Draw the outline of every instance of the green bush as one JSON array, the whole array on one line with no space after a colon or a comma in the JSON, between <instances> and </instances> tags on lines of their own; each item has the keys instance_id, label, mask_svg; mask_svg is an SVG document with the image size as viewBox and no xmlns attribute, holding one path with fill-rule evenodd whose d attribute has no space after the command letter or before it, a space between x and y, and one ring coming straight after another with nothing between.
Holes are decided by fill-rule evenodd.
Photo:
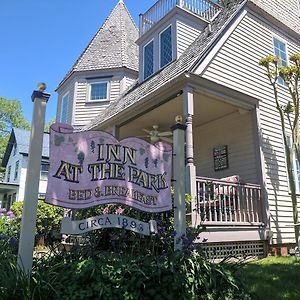
<instances>
[{"instance_id":1,"label":"green bush","mask_svg":"<svg viewBox=\"0 0 300 300\"><path fill-rule=\"evenodd\" d=\"M9 246L0 243L0 299L7 300L21 299L28 300L42 299L61 300L102 299L106 300L153 299L202 299L209 300L250 299L244 292L239 282L235 276L235 265L215 264L208 261L202 253L201 249L194 251L171 252L161 256L150 255L144 256L125 254L115 254L105 253L92 257L85 257L79 248L72 252L54 252L39 260L34 260L31 280L26 280L22 274L17 276L15 266L16 256Z\"/></svg>"},{"instance_id":2,"label":"green bush","mask_svg":"<svg viewBox=\"0 0 300 300\"><path fill-rule=\"evenodd\" d=\"M43 236L45 240L46 244L50 243L54 232L60 232L60 222L63 215L63 210L62 208L46 204L43 200L38 200L37 212L36 231L37 236ZM21 221L23 206L23 202L16 202L12 205L11 209L14 213L16 217L12 222L18 232L20 232L21 225Z\"/></svg>"}]
</instances>

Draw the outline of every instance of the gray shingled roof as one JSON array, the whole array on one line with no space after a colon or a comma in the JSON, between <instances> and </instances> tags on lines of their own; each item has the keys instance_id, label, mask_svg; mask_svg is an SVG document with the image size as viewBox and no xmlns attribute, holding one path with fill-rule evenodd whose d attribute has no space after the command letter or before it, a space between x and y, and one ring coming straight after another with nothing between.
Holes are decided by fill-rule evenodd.
<instances>
[{"instance_id":1,"label":"gray shingled roof","mask_svg":"<svg viewBox=\"0 0 300 300\"><path fill-rule=\"evenodd\" d=\"M117 68L125 67L133 70L138 71L138 47L135 42L138 38L138 29L123 1L119 1L107 19L78 59L67 74L64 80L59 84L61 85L72 73L76 72L97 70Z\"/></svg>"},{"instance_id":2,"label":"gray shingled roof","mask_svg":"<svg viewBox=\"0 0 300 300\"><path fill-rule=\"evenodd\" d=\"M89 124L82 129L84 130L91 129L99 125L125 109L128 107L133 105L144 97L153 92L163 85L182 74L190 69L193 65L205 52L214 40L222 34L223 30L231 19L247 1L241 0L237 0L234 4L224 9L212 23L209 31L208 26L187 49L180 57L165 68L145 81L132 87L126 94L121 95L118 99L111 103L109 107L101 113Z\"/></svg>"},{"instance_id":3,"label":"gray shingled roof","mask_svg":"<svg viewBox=\"0 0 300 300\"><path fill-rule=\"evenodd\" d=\"M17 144L19 154L28 155L29 149L30 140L30 136L31 132L27 130L13 127L6 150L2 161L2 164L5 168L6 166L12 150L15 143ZM49 156L49 135L48 133L44 133L43 142L42 157L48 158Z\"/></svg>"}]
</instances>

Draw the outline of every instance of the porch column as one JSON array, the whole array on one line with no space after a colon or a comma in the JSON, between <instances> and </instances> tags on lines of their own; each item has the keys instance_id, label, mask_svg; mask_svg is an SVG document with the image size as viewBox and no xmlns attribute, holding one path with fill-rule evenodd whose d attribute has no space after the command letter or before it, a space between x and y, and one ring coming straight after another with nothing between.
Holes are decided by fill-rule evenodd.
<instances>
[{"instance_id":1,"label":"porch column","mask_svg":"<svg viewBox=\"0 0 300 300\"><path fill-rule=\"evenodd\" d=\"M184 116L186 121L186 126L187 126L185 139L186 143L186 193L190 195L192 199L192 205L191 209L192 217L192 225L197 227L199 220L197 222L196 201L196 169L194 163L193 135L193 124L194 106L193 87L188 86L183 89L184 112Z\"/></svg>"},{"instance_id":2,"label":"porch column","mask_svg":"<svg viewBox=\"0 0 300 300\"><path fill-rule=\"evenodd\" d=\"M112 134L118 141L119 139L119 127L117 125L113 125L112 130Z\"/></svg>"}]
</instances>

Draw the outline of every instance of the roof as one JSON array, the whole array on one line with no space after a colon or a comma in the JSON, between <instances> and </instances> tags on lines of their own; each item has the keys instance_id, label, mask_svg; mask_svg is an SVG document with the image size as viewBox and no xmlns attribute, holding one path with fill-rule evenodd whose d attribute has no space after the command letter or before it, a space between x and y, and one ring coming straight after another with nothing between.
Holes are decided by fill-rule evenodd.
<instances>
[{"instance_id":1,"label":"roof","mask_svg":"<svg viewBox=\"0 0 300 300\"><path fill-rule=\"evenodd\" d=\"M231 5L227 7L211 22L210 26L205 29L177 60L174 61L165 68L152 76L147 80L134 86L126 93L120 96L118 99L113 102L89 124L82 129L85 130L91 129L106 121L128 107L133 105L146 96L150 94L162 86L185 72L190 70L194 64L205 52L209 50L211 45L220 37L223 31L230 22L230 21L240 10L247 1L241 0L237 0Z\"/></svg>"},{"instance_id":2,"label":"roof","mask_svg":"<svg viewBox=\"0 0 300 300\"><path fill-rule=\"evenodd\" d=\"M59 86L61 86L64 81L75 72L99 70L120 68L124 67L138 72L138 47L135 42L138 38L138 29L123 1L119 1L117 5L116 5L107 19L78 59L67 74Z\"/></svg>"},{"instance_id":3,"label":"roof","mask_svg":"<svg viewBox=\"0 0 300 300\"><path fill-rule=\"evenodd\" d=\"M18 149L19 154L28 155L29 151L30 138L31 132L28 130L13 127L12 131L4 155L2 162L2 167L6 167L14 145L16 142ZM43 142L42 157L48 158L49 156L49 133L44 133Z\"/></svg>"}]
</instances>

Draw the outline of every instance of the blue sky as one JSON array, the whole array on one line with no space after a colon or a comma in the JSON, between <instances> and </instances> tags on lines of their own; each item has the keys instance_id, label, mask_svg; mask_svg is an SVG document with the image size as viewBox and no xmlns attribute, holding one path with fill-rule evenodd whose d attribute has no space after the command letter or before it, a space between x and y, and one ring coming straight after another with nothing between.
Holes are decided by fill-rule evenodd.
<instances>
[{"instance_id":1,"label":"blue sky","mask_svg":"<svg viewBox=\"0 0 300 300\"><path fill-rule=\"evenodd\" d=\"M31 122L32 108L31 95L38 82L47 82L47 90L51 95L47 108L46 122L54 117L56 112L57 96L55 89L105 20L119 0L0 0L0 96L10 99L17 99L22 102L23 110L26 118ZM156 0L123 0L138 25L138 13L143 13L154 4Z\"/></svg>"}]
</instances>

